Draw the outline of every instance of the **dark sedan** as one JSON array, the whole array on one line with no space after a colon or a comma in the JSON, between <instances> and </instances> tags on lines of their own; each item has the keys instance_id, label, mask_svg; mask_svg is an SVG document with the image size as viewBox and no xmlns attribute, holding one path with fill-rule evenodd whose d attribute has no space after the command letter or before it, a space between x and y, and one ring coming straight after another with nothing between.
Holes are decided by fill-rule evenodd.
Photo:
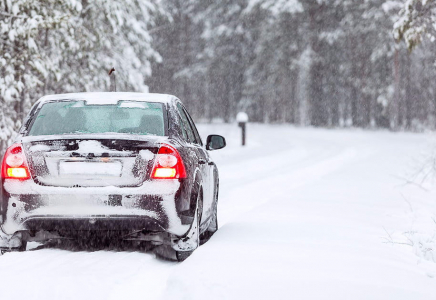
<instances>
[{"instance_id":1,"label":"dark sedan","mask_svg":"<svg viewBox=\"0 0 436 300\"><path fill-rule=\"evenodd\" d=\"M204 146L194 123L179 99L171 95L128 93L80 93L45 96L34 105L24 123L16 142L5 153L2 166L0 209L0 251L24 251L28 241L42 242L59 239L90 239L94 237L147 242L153 246L156 253L167 258L181 261L188 257L198 246L208 240L218 228L217 209L219 181L217 168L208 152L225 147L225 139L217 135L211 135Z\"/></svg>"}]
</instances>

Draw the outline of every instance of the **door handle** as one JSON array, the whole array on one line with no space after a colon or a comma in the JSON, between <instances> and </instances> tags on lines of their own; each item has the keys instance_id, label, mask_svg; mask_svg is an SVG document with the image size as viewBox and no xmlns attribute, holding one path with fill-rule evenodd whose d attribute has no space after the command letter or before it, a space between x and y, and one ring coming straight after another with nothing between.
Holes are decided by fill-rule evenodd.
<instances>
[{"instance_id":1,"label":"door handle","mask_svg":"<svg viewBox=\"0 0 436 300\"><path fill-rule=\"evenodd\" d=\"M209 165L213 165L216 164L212 161L211 161L207 164Z\"/></svg>"},{"instance_id":2,"label":"door handle","mask_svg":"<svg viewBox=\"0 0 436 300\"><path fill-rule=\"evenodd\" d=\"M201 159L201 161L200 159L198 163L201 164L206 164L206 161Z\"/></svg>"}]
</instances>

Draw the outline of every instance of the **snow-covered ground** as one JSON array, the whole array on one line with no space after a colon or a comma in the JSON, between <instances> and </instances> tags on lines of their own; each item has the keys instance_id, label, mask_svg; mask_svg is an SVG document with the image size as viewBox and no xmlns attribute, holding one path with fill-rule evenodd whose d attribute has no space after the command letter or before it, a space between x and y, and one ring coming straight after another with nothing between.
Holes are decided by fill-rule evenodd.
<instances>
[{"instance_id":1,"label":"snow-covered ground","mask_svg":"<svg viewBox=\"0 0 436 300\"><path fill-rule=\"evenodd\" d=\"M219 167L221 190L219 208L220 229L208 243L200 247L189 259L182 263L162 261L150 253L126 251L71 251L56 249L45 249L20 253L9 253L0 257L0 299L192 299L392 299L399 300L436 299L436 194L413 184L404 184L420 167L424 158L434 145L434 136L429 134L394 133L379 131L304 129L287 126L249 125L248 130L248 147L242 148L239 144L239 129L234 125L200 125L201 134L217 133L226 136L229 147L212 153Z\"/></svg>"}]
</instances>

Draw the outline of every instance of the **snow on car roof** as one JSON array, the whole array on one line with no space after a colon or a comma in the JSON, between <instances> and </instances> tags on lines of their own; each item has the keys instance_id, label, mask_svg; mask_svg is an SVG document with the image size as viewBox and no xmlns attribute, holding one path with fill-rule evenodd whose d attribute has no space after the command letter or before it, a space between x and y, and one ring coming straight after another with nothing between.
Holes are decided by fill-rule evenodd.
<instances>
[{"instance_id":1,"label":"snow on car roof","mask_svg":"<svg viewBox=\"0 0 436 300\"><path fill-rule=\"evenodd\" d=\"M168 103L176 97L171 95L166 94L146 93L119 92L118 92L93 92L89 93L74 93L60 94L50 95L44 96L38 100L39 105L44 102L56 100L86 100L88 104L104 105L107 104L116 104L118 101L123 100L141 101L152 102Z\"/></svg>"}]
</instances>

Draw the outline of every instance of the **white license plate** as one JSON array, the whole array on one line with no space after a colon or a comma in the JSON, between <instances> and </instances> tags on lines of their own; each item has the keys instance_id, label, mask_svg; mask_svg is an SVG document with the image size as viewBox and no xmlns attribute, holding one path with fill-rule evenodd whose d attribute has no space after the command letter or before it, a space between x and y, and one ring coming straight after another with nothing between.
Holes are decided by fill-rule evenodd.
<instances>
[{"instance_id":1,"label":"white license plate","mask_svg":"<svg viewBox=\"0 0 436 300\"><path fill-rule=\"evenodd\" d=\"M60 175L96 175L117 176L121 176L122 166L121 162L109 162L105 163L101 162L73 162L61 161L59 164L59 171Z\"/></svg>"}]
</instances>

